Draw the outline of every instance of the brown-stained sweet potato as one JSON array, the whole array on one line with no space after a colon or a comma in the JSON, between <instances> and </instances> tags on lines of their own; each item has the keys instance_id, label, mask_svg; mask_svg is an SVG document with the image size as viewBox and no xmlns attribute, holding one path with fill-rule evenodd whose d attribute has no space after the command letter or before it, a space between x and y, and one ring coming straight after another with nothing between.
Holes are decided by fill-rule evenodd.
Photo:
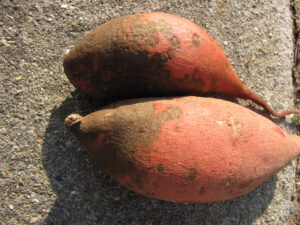
<instances>
[{"instance_id":1,"label":"brown-stained sweet potato","mask_svg":"<svg viewBox=\"0 0 300 225\"><path fill-rule=\"evenodd\" d=\"M121 102L83 117L73 114L66 118L65 124L82 143L105 171L116 179L119 183L132 190L143 195L173 202L202 203L230 199L244 194L252 190L300 155L300 138L295 135L288 135L274 123L248 109L236 104L226 101L212 98L192 97L182 97L180 98L154 99L143 99Z\"/></svg>"},{"instance_id":2,"label":"brown-stained sweet potato","mask_svg":"<svg viewBox=\"0 0 300 225\"><path fill-rule=\"evenodd\" d=\"M120 17L107 22L93 30L80 40L64 59L64 71L71 82L75 87L92 96L104 99L109 102L118 99L146 97L158 97L185 95L200 95L206 93L222 93L232 96L251 100L263 107L274 116L281 117L293 113L300 113L300 110L287 111L280 113L274 112L267 103L246 87L240 80L234 71L223 51L213 38L202 28L188 20L174 15L156 12L142 13Z\"/></svg>"}]
</instances>

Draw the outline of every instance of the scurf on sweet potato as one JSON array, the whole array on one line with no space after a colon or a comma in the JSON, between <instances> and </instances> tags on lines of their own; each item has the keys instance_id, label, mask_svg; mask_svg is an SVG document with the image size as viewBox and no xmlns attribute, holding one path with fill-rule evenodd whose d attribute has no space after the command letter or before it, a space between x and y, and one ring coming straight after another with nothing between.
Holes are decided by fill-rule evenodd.
<instances>
[{"instance_id":1,"label":"scurf on sweet potato","mask_svg":"<svg viewBox=\"0 0 300 225\"><path fill-rule=\"evenodd\" d=\"M201 203L230 199L244 194L252 190L277 172L300 154L300 138L295 135L288 135L280 128L269 120L237 104L222 100L212 98L192 97L180 97L182 98L132 100L109 107L82 117L77 114L72 114L65 119L65 124L82 143L106 172L112 176L122 185L140 194L151 197L174 202Z\"/></svg>"},{"instance_id":2,"label":"scurf on sweet potato","mask_svg":"<svg viewBox=\"0 0 300 225\"><path fill-rule=\"evenodd\" d=\"M64 59L64 71L68 78L75 87L92 96L101 98L107 101L144 97L159 97L185 95L200 95L206 93L221 93L236 97L251 100L263 107L274 116L281 117L293 113L300 113L300 110L286 111L280 114L273 111L268 104L245 86L240 80L234 71L223 51L213 38L202 28L186 19L165 13L154 12L129 15L114 19L96 28L86 35L67 55Z\"/></svg>"}]
</instances>

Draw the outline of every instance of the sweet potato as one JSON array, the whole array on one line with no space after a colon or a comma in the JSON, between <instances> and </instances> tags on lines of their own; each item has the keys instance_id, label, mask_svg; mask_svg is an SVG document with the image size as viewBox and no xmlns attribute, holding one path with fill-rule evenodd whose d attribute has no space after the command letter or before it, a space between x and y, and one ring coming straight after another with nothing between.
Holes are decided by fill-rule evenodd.
<instances>
[{"instance_id":1,"label":"sweet potato","mask_svg":"<svg viewBox=\"0 0 300 225\"><path fill-rule=\"evenodd\" d=\"M125 16L114 19L96 28L86 35L66 56L63 63L65 74L74 86L92 96L101 98L107 101L137 97L160 97L180 95L200 95L206 93L221 93L236 97L251 100L263 107L274 116L281 117L293 113L300 113L300 110L287 111L280 113L274 112L267 103L246 87L240 80L234 71L223 51L213 38L203 29L189 20L165 13L152 12Z\"/></svg>"},{"instance_id":2,"label":"sweet potato","mask_svg":"<svg viewBox=\"0 0 300 225\"><path fill-rule=\"evenodd\" d=\"M287 135L282 129L266 118L240 105L219 99L198 97L183 97L179 98L133 100L122 102L82 117L77 114L72 114L65 119L65 124L83 144L105 171L116 179L119 183L132 190L143 195L174 202L201 203L230 199L244 194L252 190L277 172L300 154L300 138L295 135Z\"/></svg>"}]
</instances>

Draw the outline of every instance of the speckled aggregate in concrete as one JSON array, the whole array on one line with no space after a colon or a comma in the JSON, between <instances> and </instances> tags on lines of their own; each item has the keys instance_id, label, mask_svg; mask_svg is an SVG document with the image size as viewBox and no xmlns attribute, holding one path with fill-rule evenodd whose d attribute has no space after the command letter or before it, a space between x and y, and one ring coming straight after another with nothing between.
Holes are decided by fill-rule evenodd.
<instances>
[{"instance_id":1,"label":"speckled aggregate in concrete","mask_svg":"<svg viewBox=\"0 0 300 225\"><path fill-rule=\"evenodd\" d=\"M120 186L100 170L63 125L63 119L71 112L88 113L92 100L74 90L63 73L62 66L63 56L86 32L112 18L122 15L146 11L163 11L185 17L204 27L222 46L230 59L235 69L243 81L278 111L293 108L293 91L291 70L293 65L293 22L288 0L253 1L221 0L121 1L78 1L48 1L2 0L0 8L1 41L0 68L0 219L0 224L166 224L220 224L224 225L235 224L287 224L289 216L295 210L291 200L295 178L294 163L285 168L277 175L249 194L233 200L208 204L177 204L152 199L140 196ZM284 120L273 120L290 132Z\"/></svg>"}]
</instances>

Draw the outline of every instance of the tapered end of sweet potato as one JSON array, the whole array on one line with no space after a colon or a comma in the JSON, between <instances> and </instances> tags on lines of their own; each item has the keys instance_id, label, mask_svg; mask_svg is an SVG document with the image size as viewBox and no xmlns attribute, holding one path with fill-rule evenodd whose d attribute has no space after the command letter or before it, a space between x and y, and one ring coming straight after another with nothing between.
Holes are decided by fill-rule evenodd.
<instances>
[{"instance_id":1,"label":"tapered end of sweet potato","mask_svg":"<svg viewBox=\"0 0 300 225\"><path fill-rule=\"evenodd\" d=\"M64 122L65 126L69 128L69 129L73 131L74 129L75 131L77 126L78 128L77 124L78 126L81 122L82 118L79 114L72 114L70 115L66 118Z\"/></svg>"}]
</instances>

